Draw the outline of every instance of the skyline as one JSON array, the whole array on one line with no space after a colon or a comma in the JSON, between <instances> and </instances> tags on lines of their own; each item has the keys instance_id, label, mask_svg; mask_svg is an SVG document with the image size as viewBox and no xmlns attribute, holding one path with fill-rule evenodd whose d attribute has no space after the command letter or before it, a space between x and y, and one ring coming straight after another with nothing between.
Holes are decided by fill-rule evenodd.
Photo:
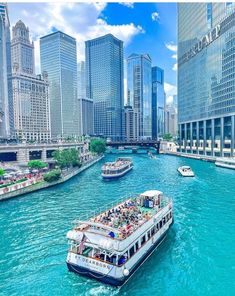
<instances>
[{"instance_id":1,"label":"skyline","mask_svg":"<svg viewBox=\"0 0 235 296\"><path fill-rule=\"evenodd\" d=\"M35 53L36 73L40 72L39 38L57 30L60 30L77 39L77 55L78 61L84 60L85 56L85 41L110 33L116 37L124 41L124 56L125 60L131 53L149 53L153 62L153 66L158 66L164 69L165 73L165 89L167 96L171 96L177 93L176 86L176 54L177 50L176 41L176 25L172 27L172 23L176 23L176 3L127 3L71 3L67 4L59 3L29 3L8 3L11 28L20 18L30 28L30 35L35 47ZM126 99L126 70L124 80L125 91L124 95ZM142 13L143 9L145 11L144 18Z\"/></svg>"}]
</instances>

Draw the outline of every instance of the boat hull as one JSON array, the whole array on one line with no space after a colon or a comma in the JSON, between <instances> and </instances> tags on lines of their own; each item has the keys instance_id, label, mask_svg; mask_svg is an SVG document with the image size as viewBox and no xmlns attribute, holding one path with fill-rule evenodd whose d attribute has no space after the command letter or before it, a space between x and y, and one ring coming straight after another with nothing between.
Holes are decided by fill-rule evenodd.
<instances>
[{"instance_id":1,"label":"boat hull","mask_svg":"<svg viewBox=\"0 0 235 296\"><path fill-rule=\"evenodd\" d=\"M124 276L121 278L116 278L96 272L93 271L89 269L76 265L73 264L67 261L67 265L69 270L83 276L91 278L104 283L107 284L114 286L122 286L134 273L155 250L161 243L165 238L170 228L173 224L173 219L172 222L168 229L162 234L159 238L147 251L136 263L132 268L128 276Z\"/></svg>"},{"instance_id":2,"label":"boat hull","mask_svg":"<svg viewBox=\"0 0 235 296\"><path fill-rule=\"evenodd\" d=\"M120 174L108 175L102 174L103 179L108 180L115 179L119 178L123 176L133 169L133 166L130 167L121 173Z\"/></svg>"},{"instance_id":3,"label":"boat hull","mask_svg":"<svg viewBox=\"0 0 235 296\"><path fill-rule=\"evenodd\" d=\"M181 176L186 177L194 177L195 176L193 172L188 173L182 172L182 171L178 169L177 171L178 171Z\"/></svg>"},{"instance_id":4,"label":"boat hull","mask_svg":"<svg viewBox=\"0 0 235 296\"><path fill-rule=\"evenodd\" d=\"M228 168L226 169L231 169L235 170L235 164L229 164L217 162L215 162L215 164L217 167Z\"/></svg>"}]
</instances>

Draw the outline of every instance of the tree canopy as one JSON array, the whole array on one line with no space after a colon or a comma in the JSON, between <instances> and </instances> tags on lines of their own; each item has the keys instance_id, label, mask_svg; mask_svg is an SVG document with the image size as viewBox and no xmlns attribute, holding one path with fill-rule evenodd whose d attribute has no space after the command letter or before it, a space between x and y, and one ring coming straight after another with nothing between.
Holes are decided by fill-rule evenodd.
<instances>
[{"instance_id":1,"label":"tree canopy","mask_svg":"<svg viewBox=\"0 0 235 296\"><path fill-rule=\"evenodd\" d=\"M106 149L106 144L105 140L101 139L92 139L90 143L90 151L95 153L100 154L104 153Z\"/></svg>"},{"instance_id":2,"label":"tree canopy","mask_svg":"<svg viewBox=\"0 0 235 296\"><path fill-rule=\"evenodd\" d=\"M42 169L48 166L47 165L46 163L39 160L32 160L28 162L28 167L32 169Z\"/></svg>"},{"instance_id":3,"label":"tree canopy","mask_svg":"<svg viewBox=\"0 0 235 296\"><path fill-rule=\"evenodd\" d=\"M61 173L60 170L53 169L55 170L52 170L44 175L43 177L46 182L51 182L56 181L61 177Z\"/></svg>"},{"instance_id":4,"label":"tree canopy","mask_svg":"<svg viewBox=\"0 0 235 296\"><path fill-rule=\"evenodd\" d=\"M72 166L79 166L81 165L79 155L78 150L74 148L70 148L72 149L57 150L52 153L53 157L56 162L56 163L61 169Z\"/></svg>"},{"instance_id":5,"label":"tree canopy","mask_svg":"<svg viewBox=\"0 0 235 296\"><path fill-rule=\"evenodd\" d=\"M172 136L170 133L167 133L163 135L163 140L170 141L171 141L173 137Z\"/></svg>"}]
</instances>

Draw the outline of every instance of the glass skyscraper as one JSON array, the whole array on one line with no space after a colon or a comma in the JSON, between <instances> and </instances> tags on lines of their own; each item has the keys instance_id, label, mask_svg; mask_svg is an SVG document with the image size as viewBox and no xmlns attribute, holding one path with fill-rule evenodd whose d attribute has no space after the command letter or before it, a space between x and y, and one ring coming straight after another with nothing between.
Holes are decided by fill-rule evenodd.
<instances>
[{"instance_id":1,"label":"glass skyscraper","mask_svg":"<svg viewBox=\"0 0 235 296\"><path fill-rule=\"evenodd\" d=\"M77 61L76 40L72 37L62 32L58 31L40 38L40 50L41 68L42 74L45 70L48 74L49 86L49 93L51 116L51 135L55 138L73 136L77 136L79 133L79 118L77 92Z\"/></svg>"},{"instance_id":2,"label":"glass skyscraper","mask_svg":"<svg viewBox=\"0 0 235 296\"><path fill-rule=\"evenodd\" d=\"M234 140L235 136L235 3L229 2L225 3L182 3L178 4L178 105L179 133L180 151L190 153L215 156L233 156L235 151L235 144Z\"/></svg>"},{"instance_id":3,"label":"glass skyscraper","mask_svg":"<svg viewBox=\"0 0 235 296\"><path fill-rule=\"evenodd\" d=\"M119 140L123 138L123 108L124 104L123 91L123 42L110 34L91 40L86 41L86 73L87 93L87 97L93 100L94 106L94 134L110 138L113 140Z\"/></svg>"},{"instance_id":4,"label":"glass skyscraper","mask_svg":"<svg viewBox=\"0 0 235 296\"><path fill-rule=\"evenodd\" d=\"M134 129L135 140L143 140L152 139L152 86L151 59L148 54L133 54L128 57L127 62L127 101L128 99L127 105L132 107L133 111L134 121L133 125Z\"/></svg>"},{"instance_id":5,"label":"glass skyscraper","mask_svg":"<svg viewBox=\"0 0 235 296\"><path fill-rule=\"evenodd\" d=\"M156 67L152 67L152 135L153 139L158 139L163 137L164 133L165 119L164 120L165 114L165 102L164 81L164 70L160 68L155 66Z\"/></svg>"},{"instance_id":6,"label":"glass skyscraper","mask_svg":"<svg viewBox=\"0 0 235 296\"><path fill-rule=\"evenodd\" d=\"M11 80L9 79L11 74L11 59L10 36L10 24L8 14L7 3L0 3L0 137L3 138L10 136L10 130L9 107L9 95L12 90L11 85Z\"/></svg>"}]
</instances>

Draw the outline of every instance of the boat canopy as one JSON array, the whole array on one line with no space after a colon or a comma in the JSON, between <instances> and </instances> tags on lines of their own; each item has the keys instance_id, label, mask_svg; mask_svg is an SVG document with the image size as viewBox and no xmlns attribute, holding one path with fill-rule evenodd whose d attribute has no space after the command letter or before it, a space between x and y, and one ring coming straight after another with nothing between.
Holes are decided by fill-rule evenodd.
<instances>
[{"instance_id":1,"label":"boat canopy","mask_svg":"<svg viewBox=\"0 0 235 296\"><path fill-rule=\"evenodd\" d=\"M157 196L164 194L160 191L156 190L148 190L150 191L146 191L143 193L139 195L142 197L148 197L152 198L155 197L159 197Z\"/></svg>"}]
</instances>

